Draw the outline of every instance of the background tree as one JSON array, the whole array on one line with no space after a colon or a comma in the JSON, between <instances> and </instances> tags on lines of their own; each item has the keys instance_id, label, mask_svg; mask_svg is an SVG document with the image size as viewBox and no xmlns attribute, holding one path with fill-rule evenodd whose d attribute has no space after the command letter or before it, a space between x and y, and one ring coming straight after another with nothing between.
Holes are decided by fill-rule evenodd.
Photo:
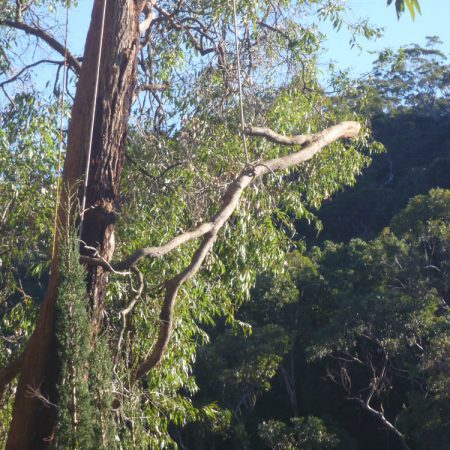
<instances>
[{"instance_id":1,"label":"background tree","mask_svg":"<svg viewBox=\"0 0 450 450\"><path fill-rule=\"evenodd\" d=\"M428 195L415 197L376 240L367 242L355 238L347 244L327 242L323 249L313 248L308 257L295 253L289 256L289 271L282 277L260 279L253 293L253 301L243 308L238 317L252 325L254 335L231 334L229 330L212 337L212 343L200 352L197 368L200 391L195 400L201 403L216 400L219 406L233 413L228 435L207 427L203 430L187 428L182 442L189 448L256 448L281 442L291 446L298 445L289 419L294 417L302 421L322 420L321 425L336 438L334 447L345 449L413 448L426 449L431 441L435 448L445 448L448 440L448 388L447 352L449 332L448 283L448 235L449 191L433 189ZM249 398L245 385L235 381L243 378L257 385L265 373L264 385ZM276 329L279 340L282 336L291 344L274 350L277 341L268 331ZM237 352L241 355L253 354L253 358L226 357ZM253 400L233 403L233 398ZM216 373L227 374L224 378L212 377ZM266 372L268 360L272 372ZM429 418L423 421L424 410Z\"/></svg>"},{"instance_id":2,"label":"background tree","mask_svg":"<svg viewBox=\"0 0 450 450\"><path fill-rule=\"evenodd\" d=\"M329 303L337 306L338 316L332 315L323 323L323 315L315 319L317 340L310 348L311 358L322 358L329 356L328 376L344 388L349 398L360 403L361 407L384 422L390 415L395 419L385 425L402 439L401 433L395 429L396 416L408 415L417 406L408 399L418 397L440 405L440 391L433 389L433 375L425 370L423 364L441 353L440 346L444 335L448 336L447 260L441 256L446 253L448 232L446 225L448 210L448 191L430 191L429 197L417 197L411 202L406 210L394 219L391 230L384 233L376 240L368 244L355 240L346 247L329 246L323 253L325 266L333 267L337 261L347 261L344 271L330 270L324 279L334 278L332 291L321 290L321 295L333 298ZM441 423L449 418L446 412L440 410L443 416L431 419L435 427L436 446L446 445L447 432L438 431ZM407 219L407 231L403 227ZM324 325L317 327L317 321ZM365 276L364 267L369 271ZM352 274L347 279L346 273ZM440 376L447 377L440 371Z\"/></svg>"}]
</instances>

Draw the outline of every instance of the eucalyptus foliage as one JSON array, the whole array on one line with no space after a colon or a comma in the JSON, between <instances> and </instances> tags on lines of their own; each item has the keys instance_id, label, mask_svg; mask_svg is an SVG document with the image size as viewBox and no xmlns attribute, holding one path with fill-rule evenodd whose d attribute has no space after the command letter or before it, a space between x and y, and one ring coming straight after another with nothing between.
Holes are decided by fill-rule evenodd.
<instances>
[{"instance_id":1,"label":"eucalyptus foliage","mask_svg":"<svg viewBox=\"0 0 450 450\"><path fill-rule=\"evenodd\" d=\"M418 0L395 0L395 6L397 14L398 19L405 10L405 6L406 6L413 20L415 19L416 12L417 13L421 14L421 8ZM392 0L387 0L387 6L391 5L394 1Z\"/></svg>"},{"instance_id":2,"label":"eucalyptus foliage","mask_svg":"<svg viewBox=\"0 0 450 450\"><path fill-rule=\"evenodd\" d=\"M47 280L46 270L49 265L53 220L57 157L55 117L56 113L54 107L38 100L27 94L19 95L14 97L15 108L2 107L0 111L0 317L0 366L6 366L20 355L33 329L37 315L38 305L42 298ZM12 408L14 384L5 392L5 402L0 414L0 441L5 438Z\"/></svg>"}]
</instances>

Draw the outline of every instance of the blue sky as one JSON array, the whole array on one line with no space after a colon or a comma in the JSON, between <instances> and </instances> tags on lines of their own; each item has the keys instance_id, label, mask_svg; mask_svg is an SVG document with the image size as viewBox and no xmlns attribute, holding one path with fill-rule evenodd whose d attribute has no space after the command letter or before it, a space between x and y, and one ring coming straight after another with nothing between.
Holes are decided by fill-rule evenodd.
<instances>
[{"instance_id":1,"label":"blue sky","mask_svg":"<svg viewBox=\"0 0 450 450\"><path fill-rule=\"evenodd\" d=\"M441 49L446 55L450 57L450 0L420 0L423 15L416 15L414 22L406 11L398 21L395 13L394 6L386 7L386 0L351 0L347 2L351 9L347 18L355 20L359 17L368 17L371 23L384 28L384 36L375 42L361 39L362 51L356 48L352 50L349 45L350 34L342 29L337 34L330 26L322 27L328 38L326 44L327 50L321 58L323 65L331 59L341 68L353 68L352 72L356 75L367 72L371 69L371 62L376 59L376 55L369 53L379 51L388 47L395 49L401 46L413 43L421 45L425 43L425 36L438 35L444 44Z\"/></svg>"},{"instance_id":2,"label":"blue sky","mask_svg":"<svg viewBox=\"0 0 450 450\"><path fill-rule=\"evenodd\" d=\"M443 42L442 51L450 58L450 0L420 0L423 15L417 15L414 22L407 11L398 21L393 6L386 7L386 0L347 0L349 9L346 15L346 22L355 21L360 17L368 17L371 23L384 28L384 36L376 41L369 41L363 38L359 40L363 50L356 48L351 49L349 43L350 35L343 26L339 32L334 31L330 24L322 24L319 29L327 35L326 48L319 60L324 79L329 62L333 61L338 68L343 69L350 68L353 76L358 76L370 71L377 52L387 47L395 49L401 46L413 43L424 44L426 36L437 35ZM75 55L82 55L86 35L89 24L93 0L79 0L78 7L70 11L69 24L69 48ZM54 77L54 67L48 67L40 66L39 73L37 70L35 80L38 85L44 86L49 79L51 84Z\"/></svg>"},{"instance_id":3,"label":"blue sky","mask_svg":"<svg viewBox=\"0 0 450 450\"><path fill-rule=\"evenodd\" d=\"M369 41L361 37L359 41L364 50L356 48L351 49L349 43L350 35L343 26L339 32L335 32L329 24L321 26L321 30L327 35L326 50L319 61L324 70L331 60L341 69L351 68L353 74L357 76L370 71L373 62L376 58L376 53L387 47L395 49L401 46L413 43L424 44L426 36L435 35L439 36L444 43L442 49L446 55L450 57L450 0L421 0L422 15L416 15L414 22L407 11L398 21L395 12L394 5L386 6L386 0L348 0L347 4L350 8L346 17L346 21L355 21L360 17L367 17L372 24L384 28L384 37L375 41ZM89 0L79 0L79 8L70 12L70 28L69 47L76 54L82 54L93 1Z\"/></svg>"}]
</instances>

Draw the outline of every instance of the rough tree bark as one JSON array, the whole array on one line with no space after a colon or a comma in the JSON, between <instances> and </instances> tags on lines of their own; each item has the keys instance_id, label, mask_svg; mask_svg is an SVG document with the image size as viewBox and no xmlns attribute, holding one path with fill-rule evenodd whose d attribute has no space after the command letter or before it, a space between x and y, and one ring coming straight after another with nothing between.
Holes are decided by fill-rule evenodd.
<instances>
[{"instance_id":1,"label":"rough tree bark","mask_svg":"<svg viewBox=\"0 0 450 450\"><path fill-rule=\"evenodd\" d=\"M114 237L115 207L124 157L124 146L127 133L131 103L137 77L137 56L139 45L139 18L142 0L109 0L106 10L104 36L95 120L87 197L87 210L84 221L82 240L98 249L99 255L106 260L110 260L114 251ZM47 448L51 441L56 412L56 408L52 404L57 402L55 388L58 372L58 366L54 333L54 309L57 292L57 255L52 262L50 281L35 330L27 346L18 385L11 424L6 449L21 450ZM72 188L83 178L86 163L94 86L103 6L103 0L95 0L69 129L68 144L63 176L63 185ZM88 280L90 297L98 311L101 307L107 281L107 273L100 267L91 266L89 270ZM60 219L66 215L65 207L60 206Z\"/></svg>"}]
</instances>

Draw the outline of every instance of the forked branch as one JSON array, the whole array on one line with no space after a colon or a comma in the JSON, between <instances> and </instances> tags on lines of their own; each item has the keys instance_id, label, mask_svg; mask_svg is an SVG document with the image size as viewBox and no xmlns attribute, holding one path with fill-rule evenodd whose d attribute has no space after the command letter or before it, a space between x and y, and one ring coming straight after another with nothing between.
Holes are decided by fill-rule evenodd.
<instances>
[{"instance_id":1,"label":"forked branch","mask_svg":"<svg viewBox=\"0 0 450 450\"><path fill-rule=\"evenodd\" d=\"M132 267L141 259L145 257L160 257L188 242L203 236L202 242L194 254L188 267L174 277L164 282L165 296L159 319L160 320L158 337L151 353L140 365L132 377L133 383L146 374L160 362L169 342L173 323L173 313L178 292L183 283L190 279L197 273L216 240L218 233L236 209L243 192L253 181L267 174L293 167L309 160L327 145L339 139L356 137L360 131L360 124L356 122L343 122L313 135L303 135L290 137L282 136L268 129L252 128L246 130L246 134L258 136L270 137L273 142L282 143L286 145L299 145L303 144L301 150L282 157L259 163L253 166L246 166L233 182L229 186L222 199L222 205L218 212L212 217L210 222L204 223L193 230L180 234L162 246L140 249L122 261L114 264L107 263L101 259L82 256L81 259L84 263L102 266L105 270L125 270ZM263 135L260 130L265 130Z\"/></svg>"},{"instance_id":2,"label":"forked branch","mask_svg":"<svg viewBox=\"0 0 450 450\"><path fill-rule=\"evenodd\" d=\"M223 197L221 207L208 223L203 224L191 231L179 235L161 247L142 249L121 263L120 268L134 264L141 258L145 256L161 256L193 239L204 236L200 245L194 254L188 267L171 279L164 282L165 294L163 305L161 310L158 337L151 353L140 365L132 377L133 383L146 374L160 362L169 342L173 324L173 313L178 292L183 283L190 279L197 273L216 240L218 233L236 209L243 192L253 181L267 174L292 167L309 160L323 148L327 145L339 139L356 137L361 129L358 122L343 122L310 136L303 140L308 144L295 153L251 166L247 166L229 186ZM278 135L272 131L272 135ZM296 136L300 142L300 136Z\"/></svg>"},{"instance_id":3,"label":"forked branch","mask_svg":"<svg viewBox=\"0 0 450 450\"><path fill-rule=\"evenodd\" d=\"M319 133L312 135L302 135L290 137L279 135L272 131L273 135L280 136L288 140L296 138L298 142L305 142L301 150L286 156L264 162L257 163L254 167L244 169L238 177L231 183L222 200L222 207L218 214L211 221L202 224L192 230L182 233L161 246L149 247L139 249L122 261L114 263L109 263L99 258L94 258L86 256L81 256L81 261L87 264L100 266L107 271L120 271L127 270L136 265L139 260L146 257L159 258L188 242L203 236L219 227L219 220L221 212L232 213L235 209L242 191L236 191L236 186L244 183L243 190L254 180L264 175L298 165L309 160L325 146L339 139L356 137L361 129L358 122L343 122L339 124L326 129ZM254 134L247 131L248 135L261 136L261 134ZM246 130L260 130L255 127Z\"/></svg>"}]
</instances>

